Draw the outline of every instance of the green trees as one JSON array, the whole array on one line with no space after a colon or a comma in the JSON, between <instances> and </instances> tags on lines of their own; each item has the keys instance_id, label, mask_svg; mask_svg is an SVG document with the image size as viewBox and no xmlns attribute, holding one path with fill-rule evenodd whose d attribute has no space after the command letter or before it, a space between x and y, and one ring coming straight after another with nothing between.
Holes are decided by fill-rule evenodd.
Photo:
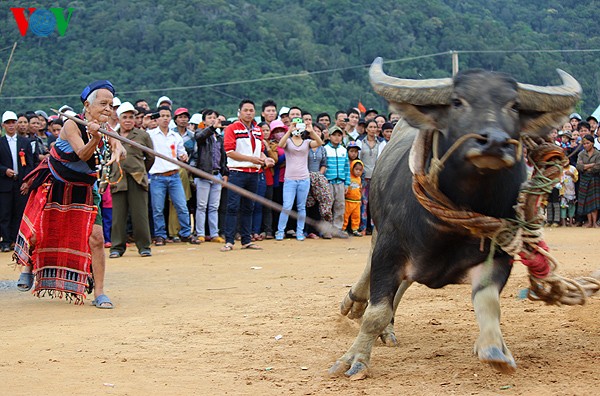
<instances>
[{"instance_id":1,"label":"green trees","mask_svg":"<svg viewBox=\"0 0 600 396\"><path fill-rule=\"evenodd\" d=\"M410 78L448 77L451 73L450 50L473 51L459 54L460 69L485 68L510 73L520 81L536 84L554 84L559 81L554 69L560 67L575 76L584 88L582 111L589 114L600 101L600 75L594 67L598 53L484 52L489 50L534 51L543 49L570 50L600 48L599 27L591 18L587 22L580 16L592 16L596 10L593 2L582 1L450 0L409 0L397 1L371 0L360 3L343 0L328 2L313 0L238 0L136 1L114 0L101 2L74 1L65 6L75 7L66 35L60 38L57 32L45 38L35 36L30 30L24 38L20 36L8 4L0 2L0 15L5 16L0 28L0 48L10 47L15 40L19 42L0 100L0 107L21 110L55 107L65 103L76 106L80 89L92 79L107 78L114 83L122 100L145 98L152 104L163 94L170 96L176 106L185 106L195 111L209 106L234 117L239 99L249 97L259 103L270 97L280 105L298 105L310 111L331 111L356 105L359 100L368 107L385 108L385 102L373 93L369 84L366 66L378 55L389 61L440 53L444 55L387 63L384 68L388 74ZM0 52L0 72L6 67L9 49ZM30 7L50 7L44 3L32 1Z\"/></svg>"}]
</instances>

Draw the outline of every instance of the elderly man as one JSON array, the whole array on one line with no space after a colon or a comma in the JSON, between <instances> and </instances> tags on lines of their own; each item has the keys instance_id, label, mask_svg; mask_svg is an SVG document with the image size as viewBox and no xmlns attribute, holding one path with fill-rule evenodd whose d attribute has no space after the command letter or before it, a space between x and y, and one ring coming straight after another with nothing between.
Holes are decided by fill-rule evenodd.
<instances>
[{"instance_id":1,"label":"elderly man","mask_svg":"<svg viewBox=\"0 0 600 396\"><path fill-rule=\"evenodd\" d=\"M176 210L178 220L181 227L180 234L182 241L194 244L200 243L196 237L191 235L190 218L183 187L179 174L180 167L158 157L150 170L151 190L150 188L156 240L156 246L163 246L166 241L165 221L163 212L166 194L168 194ZM158 127L148 131L153 143L155 151L172 158L187 162L188 156L184 148L182 137L176 131L170 130L168 126L171 120L171 110L167 107L159 107Z\"/></svg>"},{"instance_id":2,"label":"elderly man","mask_svg":"<svg viewBox=\"0 0 600 396\"><path fill-rule=\"evenodd\" d=\"M11 111L6 111L2 116L2 126L6 136L0 137L0 235L2 239L0 246L1 252L9 252L16 241L19 225L27 200L26 186L23 182L24 177L33 169L33 158L28 138L17 135L17 115Z\"/></svg>"},{"instance_id":3,"label":"elderly man","mask_svg":"<svg viewBox=\"0 0 600 396\"><path fill-rule=\"evenodd\" d=\"M145 153L140 149L134 147L129 144L123 144L128 154L126 159L120 163L120 167L112 166L110 174L110 185L113 203L112 242L109 258L119 258L125 253L127 238L127 223L128 213L131 213L131 221L133 229L133 237L140 256L145 257L151 256L151 240L148 213L148 178L147 171L154 164L155 158L153 154ZM153 150L153 143L148 133L134 127L135 122L136 110L130 102L123 102L117 110L120 126L119 135Z\"/></svg>"},{"instance_id":4,"label":"elderly man","mask_svg":"<svg viewBox=\"0 0 600 396\"><path fill-rule=\"evenodd\" d=\"M102 221L98 206L100 199L96 186L99 165L108 166L124 157L126 151L119 142L110 138L103 138L99 131L100 125L107 122L111 113L114 89L108 80L100 80L92 83L85 88L80 97L84 107L84 118L88 123L87 128L71 120L67 120L49 156L25 180L32 191L24 213L15 248L15 258L23 267L17 286L22 291L30 290L35 280L34 294L61 297L83 304L86 290L92 283L95 296L92 304L98 308L111 309L114 305L104 293L105 260ZM112 149L112 159L103 165L101 158L108 158L100 152L108 147Z\"/></svg>"}]
</instances>

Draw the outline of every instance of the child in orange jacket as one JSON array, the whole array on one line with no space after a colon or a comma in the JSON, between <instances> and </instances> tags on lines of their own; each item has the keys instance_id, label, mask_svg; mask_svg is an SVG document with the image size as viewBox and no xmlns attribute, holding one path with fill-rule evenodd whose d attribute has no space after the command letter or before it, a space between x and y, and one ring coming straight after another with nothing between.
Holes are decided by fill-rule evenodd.
<instances>
[{"instance_id":1,"label":"child in orange jacket","mask_svg":"<svg viewBox=\"0 0 600 396\"><path fill-rule=\"evenodd\" d=\"M362 182L361 178L364 168L364 166L361 160L355 160L350 163L351 172L350 185L347 190L345 196L345 208L344 221L342 230L345 230L351 218L351 225L352 235L360 237L363 234L358 231L360 224L360 213L362 189Z\"/></svg>"}]
</instances>

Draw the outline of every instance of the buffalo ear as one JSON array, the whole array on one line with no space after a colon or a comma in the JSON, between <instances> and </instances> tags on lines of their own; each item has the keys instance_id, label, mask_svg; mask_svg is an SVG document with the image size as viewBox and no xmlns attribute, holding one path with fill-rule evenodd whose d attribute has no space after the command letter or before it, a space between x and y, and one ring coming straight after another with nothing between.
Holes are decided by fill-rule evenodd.
<instances>
[{"instance_id":1,"label":"buffalo ear","mask_svg":"<svg viewBox=\"0 0 600 396\"><path fill-rule=\"evenodd\" d=\"M445 130L448 123L448 114L449 106L443 105L422 106L403 103L392 103L391 107L402 115L408 124L415 128L422 130Z\"/></svg>"},{"instance_id":2,"label":"buffalo ear","mask_svg":"<svg viewBox=\"0 0 600 396\"><path fill-rule=\"evenodd\" d=\"M560 128L568 119L568 114L562 111L545 112L521 110L519 115L521 132L525 134L546 137L552 128Z\"/></svg>"}]
</instances>

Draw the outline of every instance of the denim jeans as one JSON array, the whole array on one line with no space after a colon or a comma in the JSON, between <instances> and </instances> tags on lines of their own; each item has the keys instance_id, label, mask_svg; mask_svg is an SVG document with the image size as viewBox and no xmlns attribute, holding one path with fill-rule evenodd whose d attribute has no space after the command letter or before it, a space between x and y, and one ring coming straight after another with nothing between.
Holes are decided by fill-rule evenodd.
<instances>
[{"instance_id":1,"label":"denim jeans","mask_svg":"<svg viewBox=\"0 0 600 396\"><path fill-rule=\"evenodd\" d=\"M209 236L213 238L218 236L218 212L220 201L222 185L203 178L195 178L197 206L196 207L196 231L198 236L206 236L205 227L207 212L208 207L208 226ZM219 175L215 175L215 177L221 180L223 176Z\"/></svg>"},{"instance_id":2,"label":"denim jeans","mask_svg":"<svg viewBox=\"0 0 600 396\"><path fill-rule=\"evenodd\" d=\"M254 202L254 207L252 225L252 234L260 234L264 209L262 204L258 202ZM266 181L264 173L260 173L259 176L256 194L262 197L265 197L266 189Z\"/></svg>"},{"instance_id":3,"label":"denim jeans","mask_svg":"<svg viewBox=\"0 0 600 396\"><path fill-rule=\"evenodd\" d=\"M284 211L281 212L278 224L278 232L284 232L289 218L288 211L291 210L294 202L294 198L296 199L296 203L298 215L296 234L301 235L303 234L306 215L306 203L310 187L310 179L295 180L285 179L283 187L283 205Z\"/></svg>"},{"instance_id":4,"label":"denim jeans","mask_svg":"<svg viewBox=\"0 0 600 396\"><path fill-rule=\"evenodd\" d=\"M228 196L227 211L225 231L225 238L227 243L234 244L235 240L235 235L238 219L238 213L239 211L241 243L244 245L251 243L251 235L252 217L254 206L254 201L248 198L242 196L233 190L228 190ZM257 192L259 174L236 171L231 171L228 182L253 193Z\"/></svg>"},{"instance_id":5,"label":"denim jeans","mask_svg":"<svg viewBox=\"0 0 600 396\"><path fill-rule=\"evenodd\" d=\"M185 195L179 174L176 173L170 176L154 175L150 175L151 185L152 206L155 232L156 237L166 238L165 220L163 214L166 195L168 193L176 210L178 219L181 227L180 234L183 237L189 237L191 233L190 224L190 218L187 206Z\"/></svg>"}]
</instances>

